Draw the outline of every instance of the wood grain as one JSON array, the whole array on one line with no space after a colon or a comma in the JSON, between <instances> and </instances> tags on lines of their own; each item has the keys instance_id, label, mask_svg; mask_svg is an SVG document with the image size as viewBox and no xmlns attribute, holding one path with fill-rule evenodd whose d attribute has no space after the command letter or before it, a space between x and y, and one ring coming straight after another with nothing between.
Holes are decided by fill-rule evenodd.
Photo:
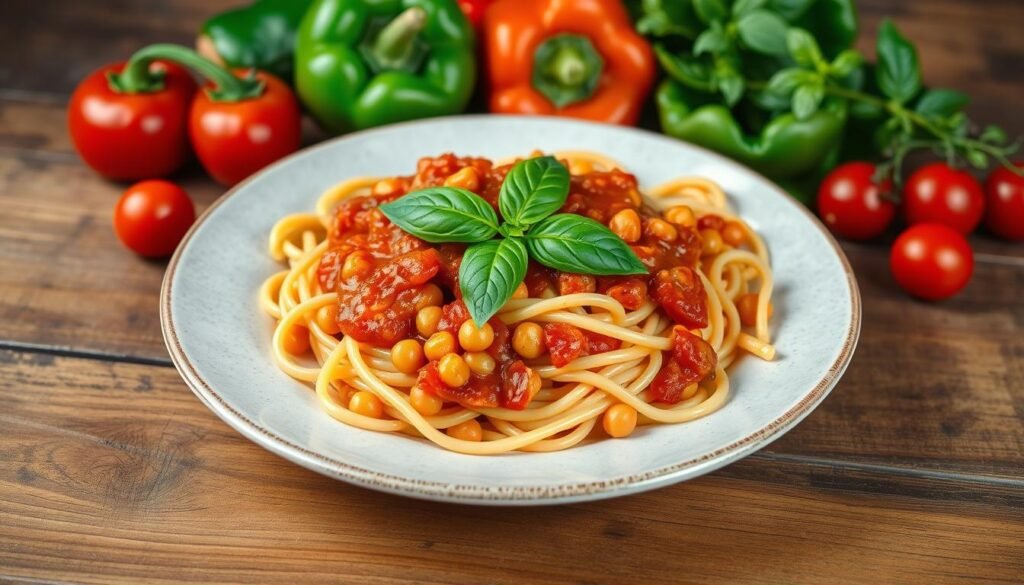
<instances>
[{"instance_id":1,"label":"wood grain","mask_svg":"<svg viewBox=\"0 0 1024 585\"><path fill-rule=\"evenodd\" d=\"M0 575L93 583L234 582L475 583L818 583L823 575L842 575L847 583L910 582L1013 582L1024 570L1024 501L1020 482L981 482L951 478L917 478L756 456L709 477L650 493L606 502L551 508L495 509L426 503L374 493L318 476L275 457L238 436L202 406L167 368L0 351L0 395L6 407L0 418L0 502ZM866 557L873 571L862 571Z\"/></svg>"}]
</instances>

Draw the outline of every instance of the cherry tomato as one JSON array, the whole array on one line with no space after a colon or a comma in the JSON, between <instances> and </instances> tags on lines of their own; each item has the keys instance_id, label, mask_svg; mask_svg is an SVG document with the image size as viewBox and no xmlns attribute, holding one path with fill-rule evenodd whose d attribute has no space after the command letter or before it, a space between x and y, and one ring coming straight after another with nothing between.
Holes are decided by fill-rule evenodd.
<instances>
[{"instance_id":1,"label":"cherry tomato","mask_svg":"<svg viewBox=\"0 0 1024 585\"><path fill-rule=\"evenodd\" d=\"M124 245L138 254L147 257L166 257L173 252L195 219L195 210L192 202L184 190L173 183L162 180L149 180L134 184L126 190L118 202L114 214L114 225L117 236Z\"/></svg>"},{"instance_id":2,"label":"cherry tomato","mask_svg":"<svg viewBox=\"0 0 1024 585\"><path fill-rule=\"evenodd\" d=\"M891 181L885 180L879 185L872 180L877 166L868 162L849 162L838 167L828 174L819 187L817 202L818 214L830 229L838 235L851 240L862 240L876 237L885 231L895 216L895 205L880 195L892 190Z\"/></svg>"},{"instance_id":3,"label":"cherry tomato","mask_svg":"<svg viewBox=\"0 0 1024 585\"><path fill-rule=\"evenodd\" d=\"M197 93L191 108L189 129L193 147L202 165L215 180L227 186L233 185L269 164L298 149L301 137L301 113L295 96L285 83L267 72L257 72L257 77L266 83L263 94L254 98L237 101L213 101L205 91ZM248 75L248 70L234 72L239 76Z\"/></svg>"},{"instance_id":4,"label":"cherry tomato","mask_svg":"<svg viewBox=\"0 0 1024 585\"><path fill-rule=\"evenodd\" d=\"M955 169L944 163L932 163L921 168L911 175L904 188L903 197L903 207L906 220L909 224L928 223L938 223L948 226L965 235L970 233L978 226L984 211L984 196L979 182L968 172Z\"/></svg>"},{"instance_id":5,"label":"cherry tomato","mask_svg":"<svg viewBox=\"0 0 1024 585\"><path fill-rule=\"evenodd\" d=\"M961 290L969 281L973 271L973 253L965 237L958 232L944 225L927 223L913 226L904 231L893 244L890 256L890 269L897 283L910 294L928 300L941 300L952 296Z\"/></svg>"},{"instance_id":6,"label":"cherry tomato","mask_svg":"<svg viewBox=\"0 0 1024 585\"><path fill-rule=\"evenodd\" d=\"M87 164L103 176L118 180L141 179L165 176L179 168L188 156L186 125L189 103L197 87L188 72L175 64L157 61L151 65L151 70L165 71L163 89L145 93L120 93L111 88L107 78L108 73L123 71L124 63L108 65L93 72L78 85L71 98L68 110L69 131L76 149Z\"/></svg>"},{"instance_id":7,"label":"cherry tomato","mask_svg":"<svg viewBox=\"0 0 1024 585\"><path fill-rule=\"evenodd\" d=\"M987 228L995 234L1005 239L1013 241L1024 240L1024 177L1003 166L999 166L991 172L985 182L986 202L986 215L985 220ZM1019 169L1024 170L1024 162L1019 162L1014 165Z\"/></svg>"}]
</instances>

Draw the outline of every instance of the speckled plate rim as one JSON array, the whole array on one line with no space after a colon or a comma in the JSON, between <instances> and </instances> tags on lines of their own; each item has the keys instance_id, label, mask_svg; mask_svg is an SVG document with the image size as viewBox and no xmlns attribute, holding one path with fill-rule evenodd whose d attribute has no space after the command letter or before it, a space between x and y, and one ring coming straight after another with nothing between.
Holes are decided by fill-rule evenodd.
<instances>
[{"instance_id":1,"label":"speckled plate rim","mask_svg":"<svg viewBox=\"0 0 1024 585\"><path fill-rule=\"evenodd\" d=\"M334 138L306 148L280 160L231 188L206 209L186 234L167 266L160 292L160 320L163 337L173 363L186 383L197 397L220 418L247 438L277 455L318 473L370 489L427 500L480 505L548 505L605 499L643 492L697 477L720 468L763 448L795 426L821 403L837 383L850 363L859 338L862 312L859 288L847 258L831 234L812 213L764 176L722 155L690 143L686 146L757 180L798 210L823 236L840 262L847 277L851 317L840 351L823 376L805 396L784 414L741 439L706 454L647 472L595 481L541 487L519 486L488 487L419 480L370 470L318 453L282 437L236 410L198 371L185 353L179 339L172 310L173 285L179 261L191 240L215 209L251 182L258 181L267 170L289 164L293 159L338 142L351 140L384 129L370 129ZM614 127L621 130L643 134L646 138L678 145L681 141L642 129ZM434 124L446 118L434 118L389 125L385 128ZM496 115L463 115L450 118L492 118ZM601 127L605 124L585 121L573 121L579 124Z\"/></svg>"}]
</instances>

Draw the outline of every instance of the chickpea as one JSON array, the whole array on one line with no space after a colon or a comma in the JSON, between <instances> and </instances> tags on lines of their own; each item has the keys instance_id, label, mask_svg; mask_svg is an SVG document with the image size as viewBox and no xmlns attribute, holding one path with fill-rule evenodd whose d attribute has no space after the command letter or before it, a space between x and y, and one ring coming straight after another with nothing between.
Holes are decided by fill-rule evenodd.
<instances>
[{"instance_id":1,"label":"chickpea","mask_svg":"<svg viewBox=\"0 0 1024 585\"><path fill-rule=\"evenodd\" d=\"M480 424L477 420L473 419L453 426L447 429L447 434L452 437L460 440L478 442L482 440L483 436L483 430Z\"/></svg>"},{"instance_id":2,"label":"chickpea","mask_svg":"<svg viewBox=\"0 0 1024 585\"><path fill-rule=\"evenodd\" d=\"M398 371L408 374L414 374L422 367L425 361L423 348L418 341L411 339L405 339L395 344L391 350L391 358L392 362Z\"/></svg>"},{"instance_id":3,"label":"chickpea","mask_svg":"<svg viewBox=\"0 0 1024 585\"><path fill-rule=\"evenodd\" d=\"M416 411L425 416L432 416L440 412L443 406L443 400L440 398L424 390L418 386L413 386L410 391L410 403Z\"/></svg>"},{"instance_id":4,"label":"chickpea","mask_svg":"<svg viewBox=\"0 0 1024 585\"><path fill-rule=\"evenodd\" d=\"M400 184L398 179L391 178L389 179L384 179L377 182L372 189L373 195L389 195L399 190Z\"/></svg>"},{"instance_id":5,"label":"chickpea","mask_svg":"<svg viewBox=\"0 0 1024 585\"><path fill-rule=\"evenodd\" d=\"M453 353L456 349L456 342L455 338L451 333L444 331L438 331L428 338L423 347L426 358L430 360L439 360L448 354Z\"/></svg>"},{"instance_id":6,"label":"chickpea","mask_svg":"<svg viewBox=\"0 0 1024 585\"><path fill-rule=\"evenodd\" d=\"M535 323L529 322L525 322L518 325L513 334L512 344L515 351L521 356L528 359L536 358L543 354L545 350L545 346L543 330L541 326Z\"/></svg>"},{"instance_id":7,"label":"chickpea","mask_svg":"<svg viewBox=\"0 0 1024 585\"><path fill-rule=\"evenodd\" d=\"M685 387L681 395L680 400L687 400L695 396L699 388L698 383L693 383L686 387Z\"/></svg>"},{"instance_id":8,"label":"chickpea","mask_svg":"<svg viewBox=\"0 0 1024 585\"><path fill-rule=\"evenodd\" d=\"M641 231L641 224L639 215L634 209L623 209L615 214L609 223L609 227L615 234L628 243L635 243L640 239Z\"/></svg>"},{"instance_id":9,"label":"chickpea","mask_svg":"<svg viewBox=\"0 0 1024 585\"><path fill-rule=\"evenodd\" d=\"M745 326L755 326L757 317L758 295L754 293L749 293L740 296L735 303L740 317L741 323ZM773 310L771 303L768 303L768 317L771 317Z\"/></svg>"},{"instance_id":10,"label":"chickpea","mask_svg":"<svg viewBox=\"0 0 1024 585\"><path fill-rule=\"evenodd\" d=\"M726 244L735 247L741 246L746 240L746 233L742 225L735 221L730 221L726 223L721 232L722 238Z\"/></svg>"},{"instance_id":11,"label":"chickpea","mask_svg":"<svg viewBox=\"0 0 1024 585\"><path fill-rule=\"evenodd\" d=\"M321 330L330 335L334 335L340 332L340 328L337 320L338 308L336 304L331 304L320 308L316 314L316 321Z\"/></svg>"},{"instance_id":12,"label":"chickpea","mask_svg":"<svg viewBox=\"0 0 1024 585\"><path fill-rule=\"evenodd\" d=\"M438 365L438 372L443 382L450 387L456 388L464 385L468 382L470 375L470 368L460 354L450 353L442 357Z\"/></svg>"},{"instance_id":13,"label":"chickpea","mask_svg":"<svg viewBox=\"0 0 1024 585\"><path fill-rule=\"evenodd\" d=\"M418 310L432 306L438 306L442 305L444 298L441 288L435 284L431 283L424 286L417 296L415 305Z\"/></svg>"},{"instance_id":14,"label":"chickpea","mask_svg":"<svg viewBox=\"0 0 1024 585\"><path fill-rule=\"evenodd\" d=\"M709 229L703 229L699 232L702 239L702 255L714 255L723 251L724 243L721 235L717 230Z\"/></svg>"},{"instance_id":15,"label":"chickpea","mask_svg":"<svg viewBox=\"0 0 1024 585\"><path fill-rule=\"evenodd\" d=\"M355 276L367 276L373 267L372 263L372 259L368 253L356 250L348 255L343 265L342 272L342 279L346 280Z\"/></svg>"},{"instance_id":16,"label":"chickpea","mask_svg":"<svg viewBox=\"0 0 1024 585\"><path fill-rule=\"evenodd\" d=\"M291 355L298 356L305 354L310 349L309 330L305 327L297 325L285 330L282 334L282 345L284 350Z\"/></svg>"},{"instance_id":17,"label":"chickpea","mask_svg":"<svg viewBox=\"0 0 1024 585\"><path fill-rule=\"evenodd\" d=\"M674 224L686 227L692 227L696 225L697 221L696 217L692 209L689 206L683 205L670 208L663 213L664 218Z\"/></svg>"},{"instance_id":18,"label":"chickpea","mask_svg":"<svg viewBox=\"0 0 1024 585\"><path fill-rule=\"evenodd\" d=\"M495 370L496 362L492 356L485 352L468 352L463 356L465 361L472 372L482 375L486 375L491 373Z\"/></svg>"},{"instance_id":19,"label":"chickpea","mask_svg":"<svg viewBox=\"0 0 1024 585\"><path fill-rule=\"evenodd\" d=\"M381 418L383 415L384 407L382 402L377 396L370 392L364 391L359 391L352 395L349 401L348 409L354 412L372 418Z\"/></svg>"},{"instance_id":20,"label":"chickpea","mask_svg":"<svg viewBox=\"0 0 1024 585\"><path fill-rule=\"evenodd\" d=\"M609 436L616 438L620 438L628 436L634 431L637 421L637 411L629 405L619 403L606 410L602 418L602 426Z\"/></svg>"},{"instance_id":21,"label":"chickpea","mask_svg":"<svg viewBox=\"0 0 1024 585\"><path fill-rule=\"evenodd\" d=\"M528 385L528 391L530 399L534 397L541 388L542 382L540 375L535 371L534 372L531 368L530 373L530 377Z\"/></svg>"},{"instance_id":22,"label":"chickpea","mask_svg":"<svg viewBox=\"0 0 1024 585\"><path fill-rule=\"evenodd\" d=\"M446 186L462 188L471 191L477 191L479 187L479 179L477 171L472 167L464 167L447 178L443 184Z\"/></svg>"},{"instance_id":23,"label":"chickpea","mask_svg":"<svg viewBox=\"0 0 1024 585\"><path fill-rule=\"evenodd\" d=\"M464 322L459 329L458 336L459 342L462 348L467 351L482 351L488 348L494 340L494 334L492 326L488 323L484 323L483 327L478 328L473 320L471 319Z\"/></svg>"},{"instance_id":24,"label":"chickpea","mask_svg":"<svg viewBox=\"0 0 1024 585\"><path fill-rule=\"evenodd\" d=\"M525 299L529 297L529 292L528 288L525 283L520 283L517 287L510 298L515 299Z\"/></svg>"},{"instance_id":25,"label":"chickpea","mask_svg":"<svg viewBox=\"0 0 1024 585\"><path fill-rule=\"evenodd\" d=\"M427 306L418 311L415 322L417 331L424 337L428 338L436 332L440 320L443 314L442 308L438 306Z\"/></svg>"},{"instance_id":26,"label":"chickpea","mask_svg":"<svg viewBox=\"0 0 1024 585\"><path fill-rule=\"evenodd\" d=\"M676 228L670 223L662 219L654 218L648 221L645 229L646 233L653 237L666 242L671 242L675 240L678 234Z\"/></svg>"}]
</instances>

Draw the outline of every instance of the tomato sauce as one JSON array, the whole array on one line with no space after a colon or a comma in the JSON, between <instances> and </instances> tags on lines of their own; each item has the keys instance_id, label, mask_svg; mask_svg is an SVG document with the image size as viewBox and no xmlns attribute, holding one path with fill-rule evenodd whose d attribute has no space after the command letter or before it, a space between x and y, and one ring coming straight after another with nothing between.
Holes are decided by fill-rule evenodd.
<instances>
[{"instance_id":1,"label":"tomato sauce","mask_svg":"<svg viewBox=\"0 0 1024 585\"><path fill-rule=\"evenodd\" d=\"M338 205L329 237L330 243L316 271L321 290L338 292L338 322L342 333L361 342L387 348L404 338L417 337L414 322L428 284L440 285L447 299L438 328L458 336L458 328L470 317L461 299L458 276L465 244L430 245L394 226L378 208L410 191L440 185L463 168L472 167L476 173L476 192L496 209L500 187L511 165L497 166L487 159L444 155L419 160L415 176L391 179L373 194L349 198ZM652 393L663 402L678 400L686 386L713 373L715 353L703 340L685 330L708 326L707 295L694 269L700 259L701 239L696 229L676 225L677 238L667 242L645 231L631 247L648 269L649 275L600 277L558 272L530 261L525 281L531 297L597 292L613 297L628 310L637 310L651 299L679 324L670 357L652 385ZM487 352L496 360L495 371L488 375L473 374L462 388L450 388L441 381L435 361L420 370L419 383L428 393L469 406L524 408L531 397L530 370L511 347L510 331L498 318L490 319L496 338ZM570 194L560 212L581 214L607 225L613 216L624 209L636 210L644 223L660 215L643 205L635 176L618 170L571 176ZM558 368L581 356L618 349L621 341L563 324L546 324L543 331L552 363Z\"/></svg>"}]
</instances>

